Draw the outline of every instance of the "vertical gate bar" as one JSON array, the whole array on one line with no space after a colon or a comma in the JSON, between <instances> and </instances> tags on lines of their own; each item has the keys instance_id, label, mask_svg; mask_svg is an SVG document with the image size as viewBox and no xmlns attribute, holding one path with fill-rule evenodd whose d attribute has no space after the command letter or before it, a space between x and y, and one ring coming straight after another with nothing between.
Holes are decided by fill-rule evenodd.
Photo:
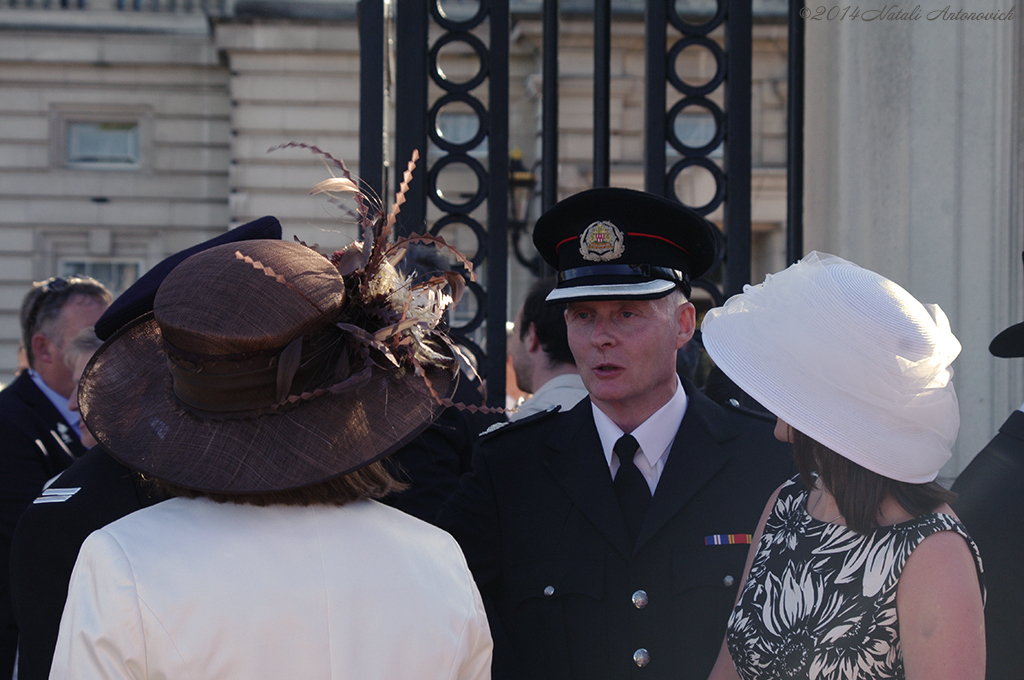
<instances>
[{"instance_id":1,"label":"vertical gate bar","mask_svg":"<svg viewBox=\"0 0 1024 680\"><path fill-rule=\"evenodd\" d=\"M545 211L554 205L558 198L558 74L558 39L559 23L558 0L543 0L542 77L542 159L541 210Z\"/></svg>"},{"instance_id":2,"label":"vertical gate bar","mask_svg":"<svg viewBox=\"0 0 1024 680\"><path fill-rule=\"evenodd\" d=\"M805 21L798 15L804 0L790 0L788 23L788 77L787 126L787 207L786 252L787 264L792 264L804 255L803 232L804 152L805 54Z\"/></svg>"},{"instance_id":3,"label":"vertical gate bar","mask_svg":"<svg viewBox=\"0 0 1024 680\"><path fill-rule=\"evenodd\" d=\"M506 339L505 321L507 317L509 182L509 45L510 35L509 0L490 0L489 128L488 133L489 182L487 203L488 219L486 350L487 375L486 402L493 407L503 407L505 403Z\"/></svg>"},{"instance_id":4,"label":"vertical gate bar","mask_svg":"<svg viewBox=\"0 0 1024 680\"><path fill-rule=\"evenodd\" d=\"M383 90L385 81L384 74L384 15L383 0L359 0L358 7L360 46L360 76L359 177L377 196L384 197L384 101Z\"/></svg>"},{"instance_id":5,"label":"vertical gate bar","mask_svg":"<svg viewBox=\"0 0 1024 680\"><path fill-rule=\"evenodd\" d=\"M414 149L419 150L420 158L402 209L402 218L396 226L399 233L424 232L426 221L427 132L426 123L428 80L428 4L422 0L397 0L396 18L396 69L395 81L396 91L396 153L394 179L396 191Z\"/></svg>"},{"instance_id":6,"label":"vertical gate bar","mask_svg":"<svg viewBox=\"0 0 1024 680\"><path fill-rule=\"evenodd\" d=\"M666 54L667 8L669 0L647 0L645 14L646 72L644 135L644 177L645 191L660 196L669 195L666 184L666 153L665 149L666 133Z\"/></svg>"},{"instance_id":7,"label":"vertical gate bar","mask_svg":"<svg viewBox=\"0 0 1024 680\"><path fill-rule=\"evenodd\" d=\"M752 61L752 15L751 2L730 2L726 28L727 73L725 98L726 106L726 135L725 162L726 186L724 210L724 222L727 246L726 257L727 268L724 293L728 296L742 292L743 285L749 283L751 275L751 206L750 202L751 182L751 95Z\"/></svg>"},{"instance_id":8,"label":"vertical gate bar","mask_svg":"<svg viewBox=\"0 0 1024 680\"><path fill-rule=\"evenodd\" d=\"M610 178L610 114L611 12L611 0L595 0L594 92L593 163L593 188L608 187Z\"/></svg>"}]
</instances>

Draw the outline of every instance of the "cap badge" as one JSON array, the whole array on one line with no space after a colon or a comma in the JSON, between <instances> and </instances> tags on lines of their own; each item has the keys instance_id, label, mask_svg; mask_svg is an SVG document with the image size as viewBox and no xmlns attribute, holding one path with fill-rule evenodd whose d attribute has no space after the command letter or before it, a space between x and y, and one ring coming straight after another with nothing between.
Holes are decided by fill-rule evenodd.
<instances>
[{"instance_id":1,"label":"cap badge","mask_svg":"<svg viewBox=\"0 0 1024 680\"><path fill-rule=\"evenodd\" d=\"M580 236L580 253L585 261L605 262L621 257L625 250L623 233L613 224L608 221L596 221L589 225Z\"/></svg>"}]
</instances>

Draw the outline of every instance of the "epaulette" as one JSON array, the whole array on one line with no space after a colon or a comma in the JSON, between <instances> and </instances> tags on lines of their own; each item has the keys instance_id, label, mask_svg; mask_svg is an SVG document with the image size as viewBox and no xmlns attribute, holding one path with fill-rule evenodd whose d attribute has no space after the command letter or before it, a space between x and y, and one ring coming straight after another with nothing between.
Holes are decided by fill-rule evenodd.
<instances>
[{"instance_id":1,"label":"epaulette","mask_svg":"<svg viewBox=\"0 0 1024 680\"><path fill-rule=\"evenodd\" d=\"M737 399L733 398L720 405L729 410L736 412L746 416L757 418L769 422L775 422L778 417L769 412L742 406Z\"/></svg>"},{"instance_id":2,"label":"epaulette","mask_svg":"<svg viewBox=\"0 0 1024 680\"><path fill-rule=\"evenodd\" d=\"M504 433L515 430L525 425L539 421L552 415L560 411L560 405L556 404L551 406L546 410L538 412L514 421L504 421L493 424L481 433L478 438L478 441L485 441L500 433Z\"/></svg>"}]
</instances>

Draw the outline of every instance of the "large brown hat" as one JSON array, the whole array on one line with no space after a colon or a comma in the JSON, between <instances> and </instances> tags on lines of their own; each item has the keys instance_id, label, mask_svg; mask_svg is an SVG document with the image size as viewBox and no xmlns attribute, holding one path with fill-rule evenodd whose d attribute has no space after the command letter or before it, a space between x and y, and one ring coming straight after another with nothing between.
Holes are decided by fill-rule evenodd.
<instances>
[{"instance_id":1,"label":"large brown hat","mask_svg":"<svg viewBox=\"0 0 1024 680\"><path fill-rule=\"evenodd\" d=\"M82 378L78 400L87 426L114 458L141 472L178 485L207 492L260 493L310 485L351 472L397 450L429 424L454 391L457 367L444 340L431 328L405 317L409 305L389 299L392 287L342 274L331 260L303 244L269 239L221 245L191 256L170 272L157 291L152 312L123 328L96 352Z\"/></svg>"}]
</instances>

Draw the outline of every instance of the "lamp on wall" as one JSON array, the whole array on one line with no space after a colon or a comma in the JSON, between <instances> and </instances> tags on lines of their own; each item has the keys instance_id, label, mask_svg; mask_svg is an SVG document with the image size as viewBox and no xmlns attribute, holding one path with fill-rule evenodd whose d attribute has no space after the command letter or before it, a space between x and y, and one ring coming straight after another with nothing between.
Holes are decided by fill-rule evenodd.
<instances>
[{"instance_id":1,"label":"lamp on wall","mask_svg":"<svg viewBox=\"0 0 1024 680\"><path fill-rule=\"evenodd\" d=\"M537 176L523 164L523 152L516 147L509 152L510 165L509 170L509 192L511 215L509 221L509 228L514 256L518 262L528 269L534 276L541 276L544 264L539 254L534 252L531 258L523 254L520 244L520 238L525 234L529 221L530 208L534 198Z\"/></svg>"}]
</instances>

